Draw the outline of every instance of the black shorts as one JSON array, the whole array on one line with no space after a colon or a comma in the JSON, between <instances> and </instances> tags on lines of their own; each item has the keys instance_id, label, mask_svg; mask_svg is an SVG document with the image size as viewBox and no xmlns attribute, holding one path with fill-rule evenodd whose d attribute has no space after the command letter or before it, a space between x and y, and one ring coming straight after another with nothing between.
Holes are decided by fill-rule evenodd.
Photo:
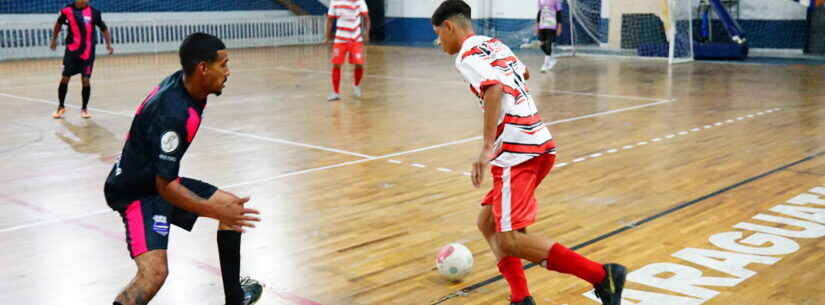
<instances>
[{"instance_id":1,"label":"black shorts","mask_svg":"<svg viewBox=\"0 0 825 305\"><path fill-rule=\"evenodd\" d=\"M198 218L197 214L181 209L162 199L159 195L138 199L128 204L124 210L119 211L126 228L126 241L130 256L134 258L148 251L160 249L167 249L171 223L190 232ZM180 183L188 189L200 197L208 199L216 192L218 188L202 181L186 178L180 178Z\"/></svg>"},{"instance_id":2,"label":"black shorts","mask_svg":"<svg viewBox=\"0 0 825 305\"><path fill-rule=\"evenodd\" d=\"M65 55L63 61L63 69L62 76L70 77L77 74L81 74L83 78L91 78L93 69L94 61L94 56L87 60L83 60L76 56L69 55Z\"/></svg>"},{"instance_id":3,"label":"black shorts","mask_svg":"<svg viewBox=\"0 0 825 305\"><path fill-rule=\"evenodd\" d=\"M540 41L544 42L548 42L552 43L555 42L556 36L556 30L554 29L543 29L539 30L539 35L538 37Z\"/></svg>"}]
</instances>

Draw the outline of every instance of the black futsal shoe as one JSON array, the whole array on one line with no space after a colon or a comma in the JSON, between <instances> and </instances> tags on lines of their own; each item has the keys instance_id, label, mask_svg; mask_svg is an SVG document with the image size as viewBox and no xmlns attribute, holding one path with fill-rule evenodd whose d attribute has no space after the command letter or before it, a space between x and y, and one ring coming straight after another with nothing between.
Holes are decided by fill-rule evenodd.
<instances>
[{"instance_id":1,"label":"black futsal shoe","mask_svg":"<svg viewBox=\"0 0 825 305\"><path fill-rule=\"evenodd\" d=\"M625 282L627 272L625 267L619 264L612 263L610 264L605 264L603 267L606 273L605 279L602 282L595 286L595 295L601 299L603 305L620 305L621 301L621 296Z\"/></svg>"}]
</instances>

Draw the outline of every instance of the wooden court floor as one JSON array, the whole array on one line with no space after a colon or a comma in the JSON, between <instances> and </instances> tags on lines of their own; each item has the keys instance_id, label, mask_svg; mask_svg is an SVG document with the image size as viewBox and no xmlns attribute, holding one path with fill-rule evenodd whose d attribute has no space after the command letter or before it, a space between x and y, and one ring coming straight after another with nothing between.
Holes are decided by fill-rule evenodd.
<instances>
[{"instance_id":1,"label":"wooden court floor","mask_svg":"<svg viewBox=\"0 0 825 305\"><path fill-rule=\"evenodd\" d=\"M539 54L520 54L533 71L529 88L560 147L557 166L537 192L541 213L530 231L555 239L600 262L621 262L631 269L625 304L666 305L825 304L825 73L821 67L746 65L695 62L668 67L664 62L594 57L564 57L550 74L538 74ZM210 98L201 131L183 163L182 173L252 197L251 206L262 210L263 222L244 237L242 271L266 283L268 288L260 304L508 304L506 282L498 279L494 259L474 225L480 199L490 184L474 190L466 174L480 146L481 116L477 103L451 64L453 59L434 49L369 45L363 98L351 96L349 67L344 74L342 102L328 103L329 68L326 45L230 51L231 76L223 96ZM0 209L0 304L108 304L136 270L127 253L121 219L104 204L102 186L139 102L156 83L179 67L175 54L99 57L94 72L90 121L79 118L78 109L70 108L64 120L53 120L60 60L0 62ZM202 219L191 233L173 229L170 245L170 277L153 304L223 304L215 240L216 221ZM540 305L597 305L586 296L590 288L582 281L535 267L527 270L530 287ZM460 283L448 283L434 271L435 250L448 242L464 242L476 256L473 272ZM80 81L74 78L69 90L68 104L79 105Z\"/></svg>"}]
</instances>

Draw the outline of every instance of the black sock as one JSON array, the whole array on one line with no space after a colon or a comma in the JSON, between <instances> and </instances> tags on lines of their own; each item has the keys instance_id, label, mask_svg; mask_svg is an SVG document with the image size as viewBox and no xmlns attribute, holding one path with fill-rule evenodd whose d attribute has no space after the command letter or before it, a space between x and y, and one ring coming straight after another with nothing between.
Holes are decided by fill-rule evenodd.
<instances>
[{"instance_id":1,"label":"black sock","mask_svg":"<svg viewBox=\"0 0 825 305\"><path fill-rule=\"evenodd\" d=\"M113 305L122 305L122 303L115 301L114 300Z\"/></svg>"},{"instance_id":2,"label":"black sock","mask_svg":"<svg viewBox=\"0 0 825 305\"><path fill-rule=\"evenodd\" d=\"M82 109L86 109L87 108L90 96L91 87L89 86L83 86L82 89Z\"/></svg>"},{"instance_id":3,"label":"black sock","mask_svg":"<svg viewBox=\"0 0 825 305\"><path fill-rule=\"evenodd\" d=\"M65 107L64 104L68 88L68 83L64 83L60 82L58 90L59 104L60 107Z\"/></svg>"},{"instance_id":4,"label":"black sock","mask_svg":"<svg viewBox=\"0 0 825 305\"><path fill-rule=\"evenodd\" d=\"M220 266L226 301L226 305L240 305L243 300L244 293L240 285L240 255L241 233L233 230L219 230L217 236Z\"/></svg>"}]
</instances>

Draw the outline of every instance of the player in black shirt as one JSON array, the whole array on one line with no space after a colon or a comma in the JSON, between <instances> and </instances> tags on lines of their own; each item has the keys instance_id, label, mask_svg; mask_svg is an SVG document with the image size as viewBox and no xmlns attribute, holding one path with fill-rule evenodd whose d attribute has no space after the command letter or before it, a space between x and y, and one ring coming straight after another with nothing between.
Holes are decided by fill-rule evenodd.
<instances>
[{"instance_id":1,"label":"player in black shirt","mask_svg":"<svg viewBox=\"0 0 825 305\"><path fill-rule=\"evenodd\" d=\"M228 54L222 41L210 34L196 33L187 37L180 47L179 54L183 70L173 73L152 90L138 108L129 131L121 156L113 167L105 183L105 195L108 205L120 214L126 227L127 246L138 267L137 274L129 285L116 298L114 305L147 304L162 286L168 273L166 253L170 223L190 231L199 215L220 220L217 238L220 264L227 305L247 305L256 302L262 293L262 286L252 279L239 279L241 234L245 227L252 227L260 219L254 216L258 211L243 207L249 198L240 198L202 181L179 177L180 162L198 131L208 94L220 95L230 74L228 66Z\"/></svg>"},{"instance_id":2,"label":"player in black shirt","mask_svg":"<svg viewBox=\"0 0 825 305\"><path fill-rule=\"evenodd\" d=\"M95 57L95 49L97 37L96 27L100 28L105 40L107 50L110 56L113 52L110 34L106 25L102 19L100 11L88 5L89 0L75 0L73 4L68 5L61 9L59 16L53 30L50 47L54 51L57 46L57 38L64 24L67 25L66 49L64 55L62 77L58 88L59 106L53 117L57 119L61 118L65 112L64 102L70 79L74 74L81 74L82 80L82 102L81 117L90 118L87 109L91 90L90 83Z\"/></svg>"}]
</instances>

